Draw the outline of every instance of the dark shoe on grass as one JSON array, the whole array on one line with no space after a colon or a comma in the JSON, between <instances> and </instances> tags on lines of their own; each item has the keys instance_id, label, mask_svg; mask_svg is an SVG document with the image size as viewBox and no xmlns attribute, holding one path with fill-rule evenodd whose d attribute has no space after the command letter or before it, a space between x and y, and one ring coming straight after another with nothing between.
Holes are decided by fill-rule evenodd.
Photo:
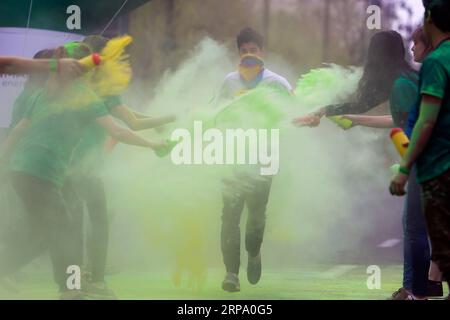
<instances>
[{"instance_id":1,"label":"dark shoe on grass","mask_svg":"<svg viewBox=\"0 0 450 320\"><path fill-rule=\"evenodd\" d=\"M258 283L261 277L261 255L259 252L257 255L253 257L249 254L248 257L247 274L247 278L249 282L249 283L254 285Z\"/></svg>"},{"instance_id":2,"label":"dark shoe on grass","mask_svg":"<svg viewBox=\"0 0 450 320\"><path fill-rule=\"evenodd\" d=\"M223 282L222 283L222 288L224 291L231 292L239 292L240 290L240 285L238 275L234 273L229 273L231 272L227 273Z\"/></svg>"}]
</instances>

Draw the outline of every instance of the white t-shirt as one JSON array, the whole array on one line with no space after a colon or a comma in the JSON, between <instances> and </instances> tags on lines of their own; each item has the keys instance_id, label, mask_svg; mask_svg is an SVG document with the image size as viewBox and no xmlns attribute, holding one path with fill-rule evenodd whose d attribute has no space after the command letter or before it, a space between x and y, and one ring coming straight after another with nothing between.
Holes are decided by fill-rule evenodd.
<instances>
[{"instance_id":1,"label":"white t-shirt","mask_svg":"<svg viewBox=\"0 0 450 320\"><path fill-rule=\"evenodd\" d=\"M223 100L231 99L250 89L248 89L242 81L239 72L235 71L227 75L224 82L219 95L220 100L225 99ZM288 92L292 92L293 89L289 82L283 77L265 68L263 71L262 80L258 84L258 86L263 85L268 86L272 86L286 89Z\"/></svg>"},{"instance_id":2,"label":"white t-shirt","mask_svg":"<svg viewBox=\"0 0 450 320\"><path fill-rule=\"evenodd\" d=\"M218 97L217 106L219 102L233 99L238 96L252 89L247 88L241 79L239 72L235 71L227 75ZM293 89L289 82L283 77L267 69L264 69L261 81L259 82L257 86L266 86L284 89L289 93L293 93ZM255 179L262 179L267 178L270 176L263 177L259 174L260 170L259 165L246 165L234 170L235 177L239 177L235 175L244 173ZM236 179L240 181L240 178Z\"/></svg>"}]
</instances>

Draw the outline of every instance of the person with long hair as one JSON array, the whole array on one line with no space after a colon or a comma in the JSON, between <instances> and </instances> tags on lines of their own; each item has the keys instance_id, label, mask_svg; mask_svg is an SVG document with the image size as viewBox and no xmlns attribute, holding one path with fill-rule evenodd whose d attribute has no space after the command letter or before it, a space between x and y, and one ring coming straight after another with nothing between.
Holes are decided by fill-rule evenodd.
<instances>
[{"instance_id":1,"label":"person with long hair","mask_svg":"<svg viewBox=\"0 0 450 320\"><path fill-rule=\"evenodd\" d=\"M417 76L415 71L406 60L406 52L402 37L397 31L382 31L375 34L371 39L365 64L362 77L360 81L356 95L356 101L331 105L321 108L317 111L305 116L294 119L293 124L300 126L307 126L314 127L319 125L320 121L323 116L330 116L350 114L361 114L389 101L392 96L394 86L397 84L400 77L404 78L413 82L417 82ZM396 109L392 114L396 122L402 127L407 121L407 112L398 112Z\"/></svg>"},{"instance_id":2,"label":"person with long hair","mask_svg":"<svg viewBox=\"0 0 450 320\"><path fill-rule=\"evenodd\" d=\"M425 271L428 264L427 260L430 256L430 250L428 242L428 236L420 196L420 186L416 179L411 179L408 188L408 192L405 202L403 213L404 264L403 271L403 286L392 294L392 299L397 300L402 300L414 297L415 287L419 286L419 288L424 286L424 281L419 280L419 284L414 285L414 281L418 279L425 279L426 274ZM343 117L352 121L352 127L359 126L363 126L377 128L393 128L396 124L404 124L403 128L408 136L411 136L412 129L417 121L418 111L414 102L409 113L407 122L401 121L395 121L393 116L346 115ZM415 63L421 63L432 50L431 44L427 38L422 27L418 27L413 33L411 38L413 43L412 52ZM429 269L427 292L427 297L437 297L443 295L442 280L442 275L435 263L431 261ZM397 90L390 102L393 109L402 105L401 100L404 96L407 102L413 97L417 95L418 87L418 82L411 83L406 79L401 78L398 81L407 81L403 86L399 83L400 88ZM404 90L399 90L402 86Z\"/></svg>"},{"instance_id":3,"label":"person with long hair","mask_svg":"<svg viewBox=\"0 0 450 320\"><path fill-rule=\"evenodd\" d=\"M409 115L416 103L418 91L418 74L406 60L406 51L402 36L394 31L382 31L373 36L370 43L367 60L359 85L356 102L346 103L328 106L308 116L293 121L311 126L319 125L321 116L345 115L343 117L352 121L353 126L359 125L378 128L388 128L399 127L406 131L410 122ZM403 216L404 250L404 262L403 287L393 293L391 299L397 300L414 299L420 299L430 296L442 296L442 286L440 282L428 282L428 272L430 264L430 251L424 218L421 210L420 191L418 183L412 180L408 186L408 196L405 201ZM420 30L415 33L415 45L412 51L417 61L422 60L426 54L427 42L424 38L420 41ZM391 115L381 116L353 115L364 113L385 102L389 103ZM346 113L355 113L350 116Z\"/></svg>"},{"instance_id":4,"label":"person with long hair","mask_svg":"<svg viewBox=\"0 0 450 320\"><path fill-rule=\"evenodd\" d=\"M421 192L425 216L432 249L432 259L436 262L443 274L444 279L450 284L450 143L449 129L450 123L450 99L448 93L450 70L450 0L424 0L425 13L424 18L424 30L434 50L424 60L420 73L418 101L418 117L411 134L411 139L406 153L401 162L399 172L392 180L389 189L392 195L401 196L406 195L405 188L407 182L413 179L412 169L416 167L417 179L421 186Z\"/></svg>"}]
</instances>

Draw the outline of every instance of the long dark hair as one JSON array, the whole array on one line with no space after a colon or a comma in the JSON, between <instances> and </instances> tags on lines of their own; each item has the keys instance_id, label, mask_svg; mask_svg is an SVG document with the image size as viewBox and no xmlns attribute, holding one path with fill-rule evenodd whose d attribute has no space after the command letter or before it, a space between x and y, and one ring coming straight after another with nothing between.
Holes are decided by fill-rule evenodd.
<instances>
[{"instance_id":1,"label":"long dark hair","mask_svg":"<svg viewBox=\"0 0 450 320\"><path fill-rule=\"evenodd\" d=\"M371 40L362 78L359 83L358 96L359 101L370 99L371 100L375 99L379 101L385 101L389 99L394 82L399 75L403 74L407 75L414 71L406 59L406 52L404 43L401 35L395 31L381 31L374 35Z\"/></svg>"}]
</instances>

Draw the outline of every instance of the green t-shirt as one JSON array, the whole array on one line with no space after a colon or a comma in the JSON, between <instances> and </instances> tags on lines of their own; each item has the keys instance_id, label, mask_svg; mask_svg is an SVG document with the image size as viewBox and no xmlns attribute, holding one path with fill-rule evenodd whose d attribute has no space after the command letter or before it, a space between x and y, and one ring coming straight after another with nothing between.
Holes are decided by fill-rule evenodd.
<instances>
[{"instance_id":1,"label":"green t-shirt","mask_svg":"<svg viewBox=\"0 0 450 320\"><path fill-rule=\"evenodd\" d=\"M74 150L80 141L87 127L94 122L96 118L107 115L108 111L103 102L99 99L84 106L77 108L61 108L61 102L48 99L45 94L45 90L43 89L36 92L32 98L33 100L24 117L32 120L29 127L13 152L10 163L11 170L16 171L23 172L51 182L60 188L64 183L64 179ZM76 90L89 90L81 86Z\"/></svg>"},{"instance_id":2,"label":"green t-shirt","mask_svg":"<svg viewBox=\"0 0 450 320\"><path fill-rule=\"evenodd\" d=\"M418 178L420 183L433 179L441 175L450 169L450 94L449 90L450 68L450 41L446 41L437 48L427 57L423 63L420 74L420 95L426 94L432 96L442 99L442 103L439 115L432 134L428 143L425 149L417 161Z\"/></svg>"},{"instance_id":3,"label":"green t-shirt","mask_svg":"<svg viewBox=\"0 0 450 320\"><path fill-rule=\"evenodd\" d=\"M396 127L402 128L405 130L407 126L408 114L414 107L417 101L418 91L418 74L415 72L409 72L408 74L404 74L400 76L395 80L390 97L390 109L393 120Z\"/></svg>"},{"instance_id":4,"label":"green t-shirt","mask_svg":"<svg viewBox=\"0 0 450 320\"><path fill-rule=\"evenodd\" d=\"M9 128L9 132L10 131L23 119L29 105L29 100L35 91L36 92L37 88L33 87L24 87L24 88L20 94L16 99L13 106L12 110L12 114L11 123Z\"/></svg>"},{"instance_id":5,"label":"green t-shirt","mask_svg":"<svg viewBox=\"0 0 450 320\"><path fill-rule=\"evenodd\" d=\"M86 129L80 142L74 151L71 163L71 170L77 171L81 170L86 173L91 173L101 166L103 162L104 151L103 151L106 140L108 136L104 129L96 123L91 123ZM114 108L122 104L120 96L108 96L103 101L109 113Z\"/></svg>"}]
</instances>

